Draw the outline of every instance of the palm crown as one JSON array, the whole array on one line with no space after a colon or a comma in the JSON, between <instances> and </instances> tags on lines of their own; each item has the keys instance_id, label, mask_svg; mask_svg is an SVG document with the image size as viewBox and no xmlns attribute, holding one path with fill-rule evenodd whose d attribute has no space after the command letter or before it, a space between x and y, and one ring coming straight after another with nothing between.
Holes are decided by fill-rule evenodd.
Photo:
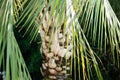
<instances>
[{"instance_id":1,"label":"palm crown","mask_svg":"<svg viewBox=\"0 0 120 80\"><path fill-rule=\"evenodd\" d=\"M40 49L42 51L41 55L43 55L44 60L43 58L42 66L40 69L42 74L47 78L54 79L71 79L78 80L76 79L82 80L80 79L87 80L85 79L91 80L95 78L99 80L103 80L103 76L101 71L100 68L104 68L103 64L101 60L102 56L107 56L111 62L111 63L115 65L119 68L120 66L120 59L119 61L120 55L120 23L112 9L108 1L109 0L52 0L0 0L0 70L5 71L5 76L6 80L31 80L31 77L25 63L17 41L16 42L15 31L19 33L21 37L26 37L28 41L28 44L31 44L37 37L39 35L41 36L41 40L42 46ZM66 74L65 76L63 75Z\"/></svg>"}]
</instances>

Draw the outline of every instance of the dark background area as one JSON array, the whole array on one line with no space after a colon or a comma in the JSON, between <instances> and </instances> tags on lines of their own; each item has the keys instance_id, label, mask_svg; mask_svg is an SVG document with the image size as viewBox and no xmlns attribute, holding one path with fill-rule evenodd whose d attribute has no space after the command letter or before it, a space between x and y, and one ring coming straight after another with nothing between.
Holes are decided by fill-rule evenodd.
<instances>
[{"instance_id":1,"label":"dark background area","mask_svg":"<svg viewBox=\"0 0 120 80\"><path fill-rule=\"evenodd\" d=\"M120 22L120 0L109 0L110 3L115 13L119 20Z\"/></svg>"},{"instance_id":2,"label":"dark background area","mask_svg":"<svg viewBox=\"0 0 120 80\"><path fill-rule=\"evenodd\" d=\"M115 13L119 20L120 22L120 0L109 0L110 3Z\"/></svg>"}]
</instances>

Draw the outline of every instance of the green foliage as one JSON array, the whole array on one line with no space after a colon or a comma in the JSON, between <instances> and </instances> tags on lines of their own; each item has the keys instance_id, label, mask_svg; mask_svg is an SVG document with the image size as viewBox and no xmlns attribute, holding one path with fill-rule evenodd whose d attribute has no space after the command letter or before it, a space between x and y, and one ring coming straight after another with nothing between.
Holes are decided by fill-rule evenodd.
<instances>
[{"instance_id":1,"label":"green foliage","mask_svg":"<svg viewBox=\"0 0 120 80\"><path fill-rule=\"evenodd\" d=\"M40 34L38 34L36 38L30 43L29 36L27 35L23 37L21 36L23 32L19 32L15 29L17 28L14 29L15 36L16 38L21 51L26 64L29 72L31 76L32 80L40 80L42 77L42 73L41 75L40 69L42 61L43 58L40 50L41 46L41 41ZM37 27L36 28L37 30Z\"/></svg>"},{"instance_id":2,"label":"green foliage","mask_svg":"<svg viewBox=\"0 0 120 80\"><path fill-rule=\"evenodd\" d=\"M71 0L72 4L71 5L64 0L49 0L48 5L45 5L46 2L47 4L47 0L0 0L0 70L3 70L2 69L6 71L5 75L7 80L24 80L31 80L31 76L32 77L33 80L39 80L41 79L40 70L42 57L42 53L40 51L41 45L41 41L40 37L38 33L38 28L41 28L43 22L43 18L45 18L45 15L47 10L51 7L50 12L50 18L47 25L48 27L51 23L52 17L57 22L53 24L59 29L63 23L65 28L67 26L72 27L72 32L73 40L72 38L73 46L74 46L72 50L73 54L71 58L71 63L72 63L71 67L71 72L73 79L94 80L101 80L106 79L104 80L109 80L115 76L112 77L112 75L117 73L120 74L119 70L120 64L120 23L112 10L111 6L109 4L108 0ZM120 20L118 9L120 8L118 4L119 4L119 1L115 0L114 1L110 0L115 6L113 6L114 10L119 18ZM36 21L38 18L44 7L46 7L46 12L45 10L44 13L43 17L37 22ZM78 19L79 17L79 21L78 23ZM30 77L29 72L31 75ZM55 14L55 19L54 17ZM57 19L58 16L58 21ZM69 21L70 18L70 23ZM100 58L101 60L98 59ZM104 65L105 67L102 66ZM105 77L107 78L102 78Z\"/></svg>"},{"instance_id":3,"label":"green foliage","mask_svg":"<svg viewBox=\"0 0 120 80\"><path fill-rule=\"evenodd\" d=\"M0 42L0 70L4 71L6 72L5 76L6 80L20 80L24 79L27 80L31 80L31 78L30 76L27 68L22 55L19 47L14 34L13 29L18 26L23 26L17 29L19 29L19 30L23 28L25 28L26 24L30 23L29 26L35 22L35 19L31 20L30 22L30 19L29 20L25 20L25 17L26 19L25 15L28 16L29 9L32 12L30 16L29 14L29 18L32 18L33 18L33 15L36 19L36 17L38 14L37 10L38 10L39 12L38 7L39 4L40 6L40 2L39 0L33 1L29 1L30 3L25 5L27 5L24 10L24 8L23 7L25 2L27 1L25 0L1 0L0 3L1 4L3 5L0 5L0 37L1 35ZM28 34L30 35L27 35L33 37L30 39L32 40L35 36L37 29L36 30L34 33L34 35L31 36L31 33ZM26 21L22 24L24 25L18 25L23 21L21 20L24 20ZM26 31L29 31L29 27L28 28L27 26ZM38 9L36 9L32 11L33 7ZM18 15L20 9L21 13L21 16L19 13ZM24 36L22 33L22 37ZM30 5L33 4L33 5L33 6ZM34 7L34 4L36 5ZM34 30L34 29L35 28L31 29ZM30 42L30 41L28 42L29 44ZM21 10L23 9L23 11ZM34 13L35 12L37 13Z\"/></svg>"}]
</instances>

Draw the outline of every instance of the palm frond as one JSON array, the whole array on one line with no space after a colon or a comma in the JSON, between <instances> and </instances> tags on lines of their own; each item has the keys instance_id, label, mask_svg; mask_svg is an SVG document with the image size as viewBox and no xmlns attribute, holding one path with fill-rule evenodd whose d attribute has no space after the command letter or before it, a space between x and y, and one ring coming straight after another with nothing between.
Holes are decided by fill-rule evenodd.
<instances>
[{"instance_id":1,"label":"palm frond","mask_svg":"<svg viewBox=\"0 0 120 80\"><path fill-rule=\"evenodd\" d=\"M15 0L4 0L2 1L1 1L0 12L1 10L0 23L1 23L0 26L0 36L1 34L0 43L0 70L5 71L5 76L6 80L17 80L15 79L19 80L23 79L27 80L31 80L31 78L27 69L26 65L22 56L18 45L14 35L13 29L14 23L15 25L14 18L14 12L13 3L14 5L13 1Z\"/></svg>"},{"instance_id":2,"label":"palm frond","mask_svg":"<svg viewBox=\"0 0 120 80\"><path fill-rule=\"evenodd\" d=\"M22 33L22 37L26 37L24 36L28 37L30 43L35 39L38 33L38 26L40 25L36 24L36 21L38 17L40 12L42 12L43 9L45 5L46 1L44 0L38 1L40 0L33 0L35 1L31 0L32 1L25 0L20 2L19 0L14 0L14 4L16 7L16 9L14 9L15 16L14 14L15 18L15 23L14 27L15 25L15 30L16 30L21 33Z\"/></svg>"},{"instance_id":3,"label":"palm frond","mask_svg":"<svg viewBox=\"0 0 120 80\"><path fill-rule=\"evenodd\" d=\"M109 0L97 0L99 1L93 0L89 0L87 1L85 2L87 3L82 3L86 5L83 5L83 9L82 10L84 11L81 11L80 20L79 18L80 23L82 26L84 32L91 43L91 45L95 47L95 45L98 49L97 53L105 53L102 55L105 55L109 52L105 52L109 49L110 50L109 55L112 57L110 57L112 60L113 64L115 64L119 67L120 66L119 62L120 64L120 60L119 57L120 53L119 49L120 50L119 46L120 42L120 23L117 18L108 1Z\"/></svg>"},{"instance_id":4,"label":"palm frond","mask_svg":"<svg viewBox=\"0 0 120 80\"><path fill-rule=\"evenodd\" d=\"M73 45L73 50L72 61L73 73L74 71L73 75L74 79L80 78L79 79L79 80L83 79L84 80L88 79L89 80L96 78L92 76L94 75L92 74L96 74L97 78L97 79L102 80L103 80L103 78L101 74L101 72L99 68L98 63L97 61L94 53L89 45L89 44L86 38L80 25L78 21L78 18L76 17L77 15L74 10L73 7L74 4L72 4L71 0L66 0L69 1L65 3L67 3L69 7L67 8L68 12L67 13L71 14L71 17L67 15L69 20L70 17L72 21L71 22L71 26L69 26L69 28L72 27ZM70 22L67 23L70 25ZM94 70L95 72L92 71Z\"/></svg>"}]
</instances>

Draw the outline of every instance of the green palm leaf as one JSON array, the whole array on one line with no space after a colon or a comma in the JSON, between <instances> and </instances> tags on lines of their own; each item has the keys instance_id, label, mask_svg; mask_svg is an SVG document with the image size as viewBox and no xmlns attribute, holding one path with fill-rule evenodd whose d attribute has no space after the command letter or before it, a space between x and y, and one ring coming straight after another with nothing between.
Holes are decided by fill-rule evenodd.
<instances>
[{"instance_id":1,"label":"green palm leaf","mask_svg":"<svg viewBox=\"0 0 120 80\"><path fill-rule=\"evenodd\" d=\"M91 45L95 47L96 45L98 49L97 53L104 53L103 55L105 55L108 53L106 52L109 48L110 50L109 55L112 57L110 57L112 61L112 62L118 66L119 68L120 64L119 65L120 61L119 57L120 53L120 45L119 47L120 41L120 23L117 18L110 5L108 1L109 0L97 0L99 1L93 0L94 1L88 0L83 7L84 11L82 12L81 13L80 17L79 21L80 19L80 24L82 24L82 27L84 32L91 43ZM103 54L99 54L101 55Z\"/></svg>"},{"instance_id":2,"label":"green palm leaf","mask_svg":"<svg viewBox=\"0 0 120 80\"><path fill-rule=\"evenodd\" d=\"M77 16L73 8L72 4L70 4L69 3L70 3L70 0L66 3L68 4L69 4L69 6L68 8L69 12L68 13L72 15L73 21L71 23L73 24L71 24L73 28L72 27L73 39L73 53L72 58L73 62L72 66L73 65L72 67L75 69L73 69L74 75L74 79L80 78L79 79L79 80L83 79L84 80L88 79L89 80L94 79L93 74L96 74L99 80L103 80L100 70L98 66L98 62L97 61L94 53L90 47L88 42L84 34L78 21L78 18L75 16ZM94 69L96 73L93 72L93 68ZM80 76L77 76L78 75Z\"/></svg>"},{"instance_id":3,"label":"green palm leaf","mask_svg":"<svg viewBox=\"0 0 120 80\"><path fill-rule=\"evenodd\" d=\"M34 2L35 6L30 7L30 3L27 7L25 7L25 11L24 10L23 11L25 4L24 6L25 2L27 6L26 0L25 1L13 0L2 0L1 2L0 0L0 4L3 4L0 7L0 24L1 22L0 27L0 36L1 34L0 43L0 70L5 71L6 80L31 80L31 78L28 71L25 63L20 50L14 35L13 28L16 28L13 26L19 25L21 22L21 20L27 20L25 21L27 22L23 23L23 25L24 26L20 27L20 29L30 22L30 26L29 24L27 29L26 27L26 32L34 21L35 23L35 19L38 13L38 11L41 11L38 8L39 3L40 5L40 0L32 1L29 2L31 3ZM28 21L25 16L25 15L29 15ZM28 10L29 11L31 11L31 14L26 12L24 12ZM31 17L32 17L34 16L33 20L29 21ZM19 11L21 11L21 16L19 12ZM36 12L36 14L33 14L33 12ZM22 19L20 18L22 15ZM31 9L36 8L33 10ZM35 31L37 30L36 28ZM24 13L24 17L23 15ZM28 8L29 7L31 8ZM33 28L34 30L34 27ZM32 36L33 38L33 35Z\"/></svg>"}]
</instances>

